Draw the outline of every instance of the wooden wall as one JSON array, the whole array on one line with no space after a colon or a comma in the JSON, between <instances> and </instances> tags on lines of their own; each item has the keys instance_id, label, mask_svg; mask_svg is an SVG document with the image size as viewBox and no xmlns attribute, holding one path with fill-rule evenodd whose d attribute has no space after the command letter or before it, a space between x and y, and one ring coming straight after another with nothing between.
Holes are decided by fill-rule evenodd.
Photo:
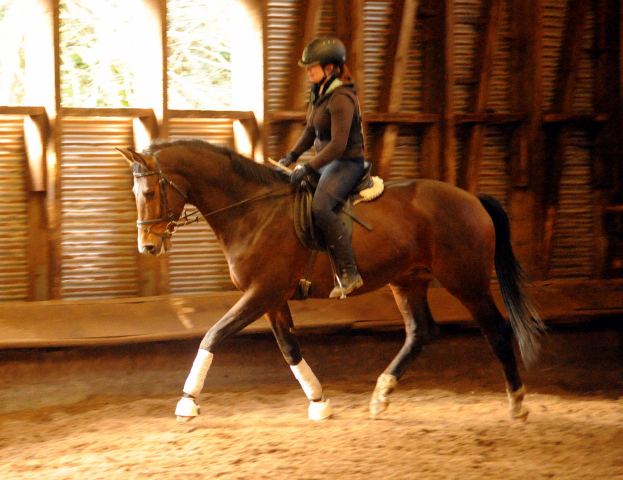
<instances>
[{"instance_id":1,"label":"wooden wall","mask_svg":"<svg viewBox=\"0 0 623 480\"><path fill-rule=\"evenodd\" d=\"M488 192L502 201L511 215L515 248L522 263L535 279L621 277L623 253L621 246L622 187L621 182L621 3L615 0L391 0L372 1L362 0L268 0L266 16L266 118L265 140L268 154L277 158L291 149L304 121L307 84L302 70L296 64L305 44L318 35L333 34L343 38L349 53L347 61L361 89L367 140L366 156L383 179L426 177L447 181L473 192Z\"/></svg>"},{"instance_id":2,"label":"wooden wall","mask_svg":"<svg viewBox=\"0 0 623 480\"><path fill-rule=\"evenodd\" d=\"M235 111L177 111L166 108L166 1L142 0L145 56L141 60L142 104L126 109L61 108L58 0L24 0L32 3L32 35L28 36L28 106L0 106L0 220L4 226L0 244L0 301L128 297L208 292L231 289L226 263L207 227L179 231L172 254L155 259L137 255L130 177L122 158L114 153L114 146L143 147L150 139L195 136L236 146L243 140L257 142L256 156L280 157L294 145L305 117L308 82L296 63L305 45L317 35L336 34L348 45L348 63L360 87L367 141L366 154L377 174L388 180L425 177L448 181L469 190L492 194L502 201L511 215L515 250L533 279L599 279L623 276L623 196L621 156L621 3L614 0L293 0L239 0L236 5L250 14L247 25L257 33L250 45L237 45L238 52L263 50L262 62L238 62L249 67L240 74L254 79L255 100Z\"/></svg>"}]
</instances>

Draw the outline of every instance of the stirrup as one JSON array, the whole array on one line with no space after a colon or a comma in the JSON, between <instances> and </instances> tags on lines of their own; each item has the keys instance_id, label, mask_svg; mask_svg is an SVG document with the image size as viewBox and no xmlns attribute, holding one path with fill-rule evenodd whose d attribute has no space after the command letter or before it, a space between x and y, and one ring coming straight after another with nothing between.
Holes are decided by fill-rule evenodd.
<instances>
[{"instance_id":1,"label":"stirrup","mask_svg":"<svg viewBox=\"0 0 623 480\"><path fill-rule=\"evenodd\" d=\"M341 279L339 275L335 274L336 285L330 294L329 298L334 298L345 299L348 294L354 290L363 286L363 281L360 275L356 269L353 277L353 281L350 285L344 286Z\"/></svg>"}]
</instances>

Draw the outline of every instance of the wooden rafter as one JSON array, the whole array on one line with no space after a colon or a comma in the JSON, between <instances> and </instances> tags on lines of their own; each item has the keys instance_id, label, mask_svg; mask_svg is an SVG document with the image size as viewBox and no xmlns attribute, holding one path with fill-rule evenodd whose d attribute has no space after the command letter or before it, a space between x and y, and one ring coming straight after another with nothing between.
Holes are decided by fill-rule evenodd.
<instances>
[{"instance_id":1,"label":"wooden rafter","mask_svg":"<svg viewBox=\"0 0 623 480\"><path fill-rule=\"evenodd\" d=\"M387 49L385 75L382 82L381 89L382 94L379 103L379 111L388 113L399 112L401 105L404 79L406 75L410 43L417 15L418 0L399 0L395 3L391 28L393 33ZM379 145L375 148L378 153L374 158L378 163L376 170L381 177L387 177L389 173L389 168L395 149L400 126L393 124L384 127L377 141Z\"/></svg>"},{"instance_id":2,"label":"wooden rafter","mask_svg":"<svg viewBox=\"0 0 623 480\"><path fill-rule=\"evenodd\" d=\"M577 81L580 59L585 27L585 21L589 3L588 0L570 0L564 35L562 43L560 65L556 79L553 106L554 113L563 114L571 113L573 98ZM560 184L564 162L564 156L569 127L566 123L560 126L553 128L546 149L545 161L546 167L543 187L544 217L544 250L543 264L544 273L548 273L553 249L553 241L554 225L558 210Z\"/></svg>"},{"instance_id":3,"label":"wooden rafter","mask_svg":"<svg viewBox=\"0 0 623 480\"><path fill-rule=\"evenodd\" d=\"M474 87L470 101L470 112L474 114L483 114L488 100L490 79L492 75L493 65L501 14L502 0L484 0L481 24L484 28L480 29L476 44L476 54L474 68ZM482 160L482 151L485 131L483 125L477 123L469 131L467 139L465 152L461 165L461 170L459 178L459 185L472 192L477 190Z\"/></svg>"}]
</instances>

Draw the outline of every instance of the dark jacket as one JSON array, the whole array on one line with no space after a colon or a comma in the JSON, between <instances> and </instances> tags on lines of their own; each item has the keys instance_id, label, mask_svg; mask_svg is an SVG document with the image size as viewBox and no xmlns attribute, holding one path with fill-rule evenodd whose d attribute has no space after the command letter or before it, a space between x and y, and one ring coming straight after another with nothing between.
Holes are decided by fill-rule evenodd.
<instances>
[{"instance_id":1,"label":"dark jacket","mask_svg":"<svg viewBox=\"0 0 623 480\"><path fill-rule=\"evenodd\" d=\"M336 78L327 89L326 93L316 97L315 88L312 92L307 117L307 124L304 130L292 151L297 158L314 145L317 155L308 163L316 170L336 159L350 159L364 156L364 139L362 131L362 121L356 86L352 84L344 85Z\"/></svg>"}]
</instances>

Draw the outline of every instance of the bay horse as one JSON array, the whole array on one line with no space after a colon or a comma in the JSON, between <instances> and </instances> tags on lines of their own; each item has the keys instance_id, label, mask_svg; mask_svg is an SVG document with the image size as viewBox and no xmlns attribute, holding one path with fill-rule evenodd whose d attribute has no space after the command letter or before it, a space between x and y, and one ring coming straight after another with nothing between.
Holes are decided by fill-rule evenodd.
<instances>
[{"instance_id":1,"label":"bay horse","mask_svg":"<svg viewBox=\"0 0 623 480\"><path fill-rule=\"evenodd\" d=\"M370 417L377 418L388 408L390 395L407 368L438 328L431 314L427 299L428 284L435 278L469 310L503 368L512 420L525 420L529 412L522 402L525 394L512 344L513 332L517 339L524 362L528 366L536 360L543 324L523 289L525 276L513 253L508 216L498 201L486 195L476 196L447 183L425 179L387 182L382 196L373 202L358 204L353 211L374 227L369 232L355 222L353 227L352 244L364 285L350 295L359 295L390 285L405 323L406 337L403 347L378 379L370 403ZM216 350L223 341L264 315L268 320L281 351L310 401L308 417L318 420L331 416L331 404L323 395L322 386L302 356L288 303L294 295L307 264L309 252L296 235L293 209L295 190L287 176L271 168L239 155L226 148L195 139L152 144L140 154L128 148L119 150L132 166L138 217L138 248L143 254L158 255L171 248L171 239L186 203L194 205L212 228L226 257L234 285L243 292L241 299L205 334L175 409L180 424L200 415L197 399ZM330 258L323 254L318 256L313 275L313 298L327 298L334 285ZM494 301L491 291L491 278L494 266L509 320L504 319Z\"/></svg>"}]
</instances>

